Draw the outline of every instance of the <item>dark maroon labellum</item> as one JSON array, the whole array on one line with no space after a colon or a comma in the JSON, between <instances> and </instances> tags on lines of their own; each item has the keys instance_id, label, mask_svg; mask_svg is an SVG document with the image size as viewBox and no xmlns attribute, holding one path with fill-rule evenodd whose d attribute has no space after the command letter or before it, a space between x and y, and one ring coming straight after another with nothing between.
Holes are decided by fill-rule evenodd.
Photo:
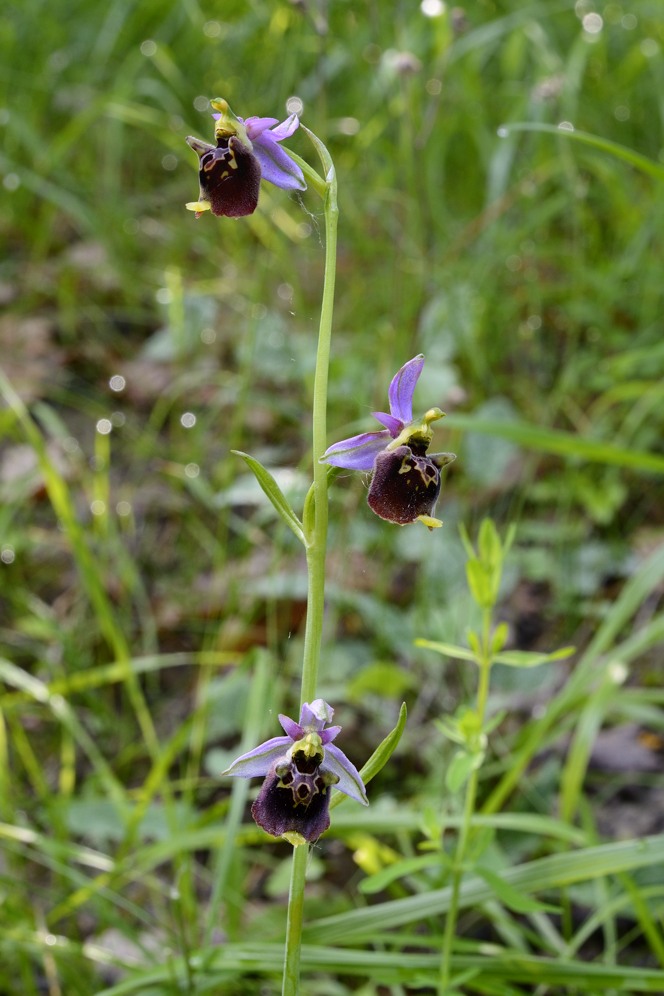
<instances>
[{"instance_id":1,"label":"dark maroon labellum","mask_svg":"<svg viewBox=\"0 0 664 996\"><path fill-rule=\"evenodd\" d=\"M419 453L407 445L402 445L393 450L383 450L376 458L367 501L371 509L382 518L396 524L404 525L416 521L419 516L432 516L441 488L440 469L436 462L424 452Z\"/></svg>"},{"instance_id":2,"label":"dark maroon labellum","mask_svg":"<svg viewBox=\"0 0 664 996\"><path fill-rule=\"evenodd\" d=\"M294 751L292 761L285 757L275 763L265 779L258 796L252 806L252 815L256 823L268 833L277 837L289 832L296 832L309 842L317 840L330 825L329 808L330 795L329 787L338 781L338 777L328 771L323 771L317 763L302 752Z\"/></svg>"},{"instance_id":3,"label":"dark maroon labellum","mask_svg":"<svg viewBox=\"0 0 664 996\"><path fill-rule=\"evenodd\" d=\"M254 154L235 136L218 138L217 146L201 156L199 177L202 199L208 200L211 206L212 213L218 216L240 217L253 213L258 203L261 175L261 166Z\"/></svg>"}]
</instances>

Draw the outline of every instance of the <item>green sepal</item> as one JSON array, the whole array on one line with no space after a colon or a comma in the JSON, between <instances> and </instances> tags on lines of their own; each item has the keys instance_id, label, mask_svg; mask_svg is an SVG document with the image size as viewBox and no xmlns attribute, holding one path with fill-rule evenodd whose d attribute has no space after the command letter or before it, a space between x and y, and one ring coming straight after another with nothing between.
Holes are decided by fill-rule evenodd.
<instances>
[{"instance_id":1,"label":"green sepal","mask_svg":"<svg viewBox=\"0 0 664 996\"><path fill-rule=\"evenodd\" d=\"M287 154L301 169L309 185L324 199L327 192L327 185L324 179L305 160L290 149L287 149ZM305 131L304 126L300 125Z\"/></svg>"},{"instance_id":2,"label":"green sepal","mask_svg":"<svg viewBox=\"0 0 664 996\"><path fill-rule=\"evenodd\" d=\"M268 498L279 515L302 543L306 545L305 537L302 524L285 497L275 479L261 463L249 455L239 450L231 450L233 454L240 456L247 464L253 473L261 488Z\"/></svg>"},{"instance_id":3,"label":"green sepal","mask_svg":"<svg viewBox=\"0 0 664 996\"><path fill-rule=\"evenodd\" d=\"M383 768L397 747L405 727L407 716L407 709L406 704L402 702L397 723L395 727L379 745L360 771L360 775L365 785L369 783ZM341 803L347 796L337 792L330 803L330 810Z\"/></svg>"},{"instance_id":4,"label":"green sepal","mask_svg":"<svg viewBox=\"0 0 664 996\"><path fill-rule=\"evenodd\" d=\"M314 146L317 152L323 168L323 180L327 188L335 179L335 172L333 162L329 152L327 148L321 140L311 131L300 122L300 129L307 135Z\"/></svg>"}]
</instances>

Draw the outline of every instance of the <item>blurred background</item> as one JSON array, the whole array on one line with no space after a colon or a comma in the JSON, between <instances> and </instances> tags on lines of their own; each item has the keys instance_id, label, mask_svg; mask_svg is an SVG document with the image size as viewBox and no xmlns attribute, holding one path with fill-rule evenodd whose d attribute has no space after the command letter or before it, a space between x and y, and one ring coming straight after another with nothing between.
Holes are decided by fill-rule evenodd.
<instances>
[{"instance_id":1,"label":"blurred background","mask_svg":"<svg viewBox=\"0 0 664 996\"><path fill-rule=\"evenodd\" d=\"M269 660L264 734L272 737L276 711L296 712L306 578L303 555L232 448L247 451L267 465L299 511L311 474L309 413L324 255L321 204L311 190L299 198L264 184L257 213L240 221L193 216L183 206L198 196L197 160L184 137L213 138L208 99L224 96L237 115L286 117L291 109L327 143L337 167L340 197L339 257L329 407L330 441L376 427L370 412L385 409L390 378L416 352L427 354L414 409L444 408L432 449L456 451L438 507L442 531L387 526L367 509L364 476L344 473L332 486L328 610L321 695L337 705L347 751L359 765L393 724L403 698L412 710L401 761L382 775L381 791L414 799L441 792L441 740L420 732L428 717L455 709L474 685L474 675L412 644L416 637L460 642L473 613L467 594L459 522L474 536L483 517L518 527L505 578L501 616L510 624L510 646L532 651L585 644L635 571L663 543L663 403L664 25L660 1L478 0L463 7L441 2L113 0L109 3L22 1L11 5L0 21L1 216L0 301L0 652L4 678L0 809L6 823L29 825L67 847L149 841L166 833L158 778L149 798L140 794L163 743L172 751L163 768L178 799L176 830L222 820L229 795L217 776L237 751L257 658ZM3 992L42 992L16 937L58 909L71 936L98 936L121 916L70 899L83 886L7 839L13 954ZM562 680L560 665L496 675L497 704L528 707ZM652 652L636 659L631 677L645 688L661 682L661 663ZM121 808L143 798L152 823L129 831ZM76 969L63 992L96 992L95 971L81 983ZM285 143L317 166L304 132ZM662 594L656 588L641 609L650 619ZM12 966L29 980L12 989Z\"/></svg>"}]
</instances>

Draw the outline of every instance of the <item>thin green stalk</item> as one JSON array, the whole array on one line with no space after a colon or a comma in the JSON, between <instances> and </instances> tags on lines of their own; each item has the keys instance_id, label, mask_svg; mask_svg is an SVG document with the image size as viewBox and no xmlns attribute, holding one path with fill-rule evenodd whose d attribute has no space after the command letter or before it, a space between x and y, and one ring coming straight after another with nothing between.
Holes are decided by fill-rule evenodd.
<instances>
[{"instance_id":1,"label":"thin green stalk","mask_svg":"<svg viewBox=\"0 0 664 996\"><path fill-rule=\"evenodd\" d=\"M283 996L296 996L299 992L301 939L303 922L304 892L304 887L309 850L305 843L294 847L288 906L285 959L282 990Z\"/></svg>"},{"instance_id":2,"label":"thin green stalk","mask_svg":"<svg viewBox=\"0 0 664 996\"><path fill-rule=\"evenodd\" d=\"M452 888L449 910L446 919L441 954L439 989L440 996L446 996L449 986L452 951L458 916L460 891L472 821L474 813L479 779L479 769L475 768L470 774L466 788L462 818L454 858L452 874ZM490 645L491 611L485 608L482 614L482 628L481 659L477 661L479 668L479 676L476 706L479 730L483 730L488 697L492 655Z\"/></svg>"},{"instance_id":3,"label":"thin green stalk","mask_svg":"<svg viewBox=\"0 0 664 996\"><path fill-rule=\"evenodd\" d=\"M313 522L308 524L305 516L308 583L301 689L301 703L312 701L316 696L324 613L325 579L328 515L327 467L318 461L327 446L327 395L336 269L337 226L338 216L336 175L329 153L320 140L305 128L320 156L326 183L324 198L325 236L325 267L312 406ZM294 847L289 899L282 995L297 996L299 989L301 936L308 847L304 843Z\"/></svg>"},{"instance_id":4,"label":"thin green stalk","mask_svg":"<svg viewBox=\"0 0 664 996\"><path fill-rule=\"evenodd\" d=\"M314 517L313 528L307 536L307 560L308 578L307 611L304 642L301 693L301 703L310 701L316 697L324 608L326 549L328 520L327 466L318 461L327 448L327 398L336 269L337 233L338 213L336 175L327 150L315 139L326 170L327 188L324 206L325 228L325 269L313 394L312 417L312 444Z\"/></svg>"}]
</instances>

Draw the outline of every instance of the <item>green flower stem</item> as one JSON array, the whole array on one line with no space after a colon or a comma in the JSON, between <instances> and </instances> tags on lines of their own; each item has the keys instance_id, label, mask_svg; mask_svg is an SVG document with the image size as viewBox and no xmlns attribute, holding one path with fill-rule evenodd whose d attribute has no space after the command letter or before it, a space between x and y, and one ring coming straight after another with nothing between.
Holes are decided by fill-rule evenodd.
<instances>
[{"instance_id":1,"label":"green flower stem","mask_svg":"<svg viewBox=\"0 0 664 996\"><path fill-rule=\"evenodd\" d=\"M308 580L307 616L305 629L301 694L301 703L312 701L316 696L324 607L325 573L328 515L328 467L318 461L327 448L327 396L335 280L338 212L336 194L336 179L333 169L328 176L328 186L324 209L326 238L325 271L313 395L312 437L314 516L313 528L307 536L307 558Z\"/></svg>"},{"instance_id":2,"label":"green flower stem","mask_svg":"<svg viewBox=\"0 0 664 996\"><path fill-rule=\"evenodd\" d=\"M327 448L327 396L336 267L337 228L338 214L336 174L328 151L316 136L302 126L314 144L321 160L325 182L324 190L319 190L324 199L325 237L325 269L312 404L313 522L310 515L303 516L307 555L308 586L301 686L301 704L316 699L324 612L326 555L328 518L328 468L318 460ZM299 989L301 935L308 848L304 843L294 847L288 908L285 955L282 996L297 996Z\"/></svg>"},{"instance_id":3,"label":"green flower stem","mask_svg":"<svg viewBox=\"0 0 664 996\"><path fill-rule=\"evenodd\" d=\"M470 834L472 818L474 813L479 779L479 767L471 772L466 788L462 818L454 857L452 875L452 891L450 899L450 905L446 919L442 945L439 987L439 996L447 996L449 989L449 981L452 951L458 915L460 889ZM482 615L481 657L477 660L479 675L476 710L478 719L478 730L482 730L484 726L489 687L491 666L493 659L490 643L491 621L491 610L484 608ZM478 742L477 749L481 749L482 745Z\"/></svg>"},{"instance_id":4,"label":"green flower stem","mask_svg":"<svg viewBox=\"0 0 664 996\"><path fill-rule=\"evenodd\" d=\"M304 887L309 850L305 843L294 847L287 917L286 947L282 991L283 996L296 996L299 992L301 935L303 923Z\"/></svg>"}]
</instances>

